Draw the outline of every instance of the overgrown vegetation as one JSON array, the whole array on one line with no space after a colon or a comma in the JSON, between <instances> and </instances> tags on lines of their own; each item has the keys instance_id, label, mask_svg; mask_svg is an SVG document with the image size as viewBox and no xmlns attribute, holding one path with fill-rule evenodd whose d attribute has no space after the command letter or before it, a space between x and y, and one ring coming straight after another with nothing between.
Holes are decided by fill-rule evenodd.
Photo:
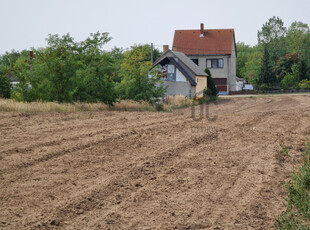
<instances>
[{"instance_id":1,"label":"overgrown vegetation","mask_svg":"<svg viewBox=\"0 0 310 230\"><path fill-rule=\"evenodd\" d=\"M98 111L104 111L108 110L125 111L156 111L156 109L147 102L140 101L140 102L129 100L124 100L115 103L113 107L110 106L103 103L92 103L80 102L72 104L73 103L68 103L46 102L17 102L10 99L0 99L0 112L19 112L23 113L58 112L68 112L91 111L91 112Z\"/></svg>"},{"instance_id":2,"label":"overgrown vegetation","mask_svg":"<svg viewBox=\"0 0 310 230\"><path fill-rule=\"evenodd\" d=\"M310 30L308 24L300 22L293 22L289 28L284 27L283 21L277 17L272 17L266 22L258 32L257 36L258 42L257 46L251 47L241 42L237 43L237 50L238 54L237 61L237 76L246 79L258 89L264 90L273 89L289 89L294 88L309 89L308 81L310 81Z\"/></svg>"},{"instance_id":3,"label":"overgrown vegetation","mask_svg":"<svg viewBox=\"0 0 310 230\"><path fill-rule=\"evenodd\" d=\"M170 112L176 109L185 108L197 103L192 99L187 98L182 95L172 96L167 97L165 102L157 104L155 103L153 104L146 101L122 100L115 102L113 107L106 104L100 102L94 103L81 102L69 103L45 102L17 102L11 99L0 99L0 112L16 112L27 113L50 112L68 112L91 111L91 112L98 111L104 111L108 110L117 111L166 111Z\"/></svg>"},{"instance_id":4,"label":"overgrown vegetation","mask_svg":"<svg viewBox=\"0 0 310 230\"><path fill-rule=\"evenodd\" d=\"M301 168L297 172L292 175L290 181L286 184L287 198L287 210L276 220L275 227L278 229L310 229L310 167L310 143L308 143L305 151L304 158L304 162Z\"/></svg>"},{"instance_id":5,"label":"overgrown vegetation","mask_svg":"<svg viewBox=\"0 0 310 230\"><path fill-rule=\"evenodd\" d=\"M103 50L104 45L111 40L108 33L98 33L91 34L85 41L77 42L68 34L63 36L55 35L49 35L47 39L47 47L20 52L13 51L0 56L0 97L11 98L16 101L25 102L39 101L64 103L83 102L102 102L112 107L119 100L151 101L152 99L163 95L164 89L155 85L160 81L156 77L148 76L148 73L151 67L150 56L151 47L148 45L136 45L125 51L119 48L114 48L110 53ZM8 80L9 77L14 77L19 82L16 87L11 90ZM156 48L154 51L154 58L158 58L160 53Z\"/></svg>"},{"instance_id":6,"label":"overgrown vegetation","mask_svg":"<svg viewBox=\"0 0 310 230\"><path fill-rule=\"evenodd\" d=\"M163 108L161 108L165 111L172 111L176 109L184 108L188 107L192 105L194 105L197 103L192 99L184 97L186 96L180 95L176 95L178 96L170 96L166 97L166 101L163 104Z\"/></svg>"}]
</instances>

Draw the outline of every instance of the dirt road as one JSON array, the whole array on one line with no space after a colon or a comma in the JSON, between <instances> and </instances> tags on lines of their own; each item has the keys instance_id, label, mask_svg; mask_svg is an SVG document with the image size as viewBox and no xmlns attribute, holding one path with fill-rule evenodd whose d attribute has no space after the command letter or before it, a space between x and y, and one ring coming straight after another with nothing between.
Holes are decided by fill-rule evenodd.
<instances>
[{"instance_id":1,"label":"dirt road","mask_svg":"<svg viewBox=\"0 0 310 230\"><path fill-rule=\"evenodd\" d=\"M210 106L211 117L217 116L216 121L209 121L205 118L200 121L194 121L191 117L191 110L187 109L171 113L134 112L56 113L25 114L11 113L0 113L0 229L252 229L269 229L273 227L274 220L284 209L284 198L283 181L287 179L293 167L300 159L301 153L310 137L310 95L284 95L275 97L222 99L217 105ZM288 156L281 156L281 143L292 146Z\"/></svg>"}]
</instances>

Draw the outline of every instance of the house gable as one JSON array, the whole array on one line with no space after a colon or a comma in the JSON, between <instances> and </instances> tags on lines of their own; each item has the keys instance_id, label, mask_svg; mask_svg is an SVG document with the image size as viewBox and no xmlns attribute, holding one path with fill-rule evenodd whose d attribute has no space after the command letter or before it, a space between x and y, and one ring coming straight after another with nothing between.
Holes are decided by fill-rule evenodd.
<instances>
[{"instance_id":1,"label":"house gable","mask_svg":"<svg viewBox=\"0 0 310 230\"><path fill-rule=\"evenodd\" d=\"M167 50L161 57L154 62L153 67L157 66L158 64L162 65L166 65L170 63L174 65L186 78L191 84L191 85L195 86L197 85L196 80L196 76L207 76L207 74L203 71L191 60L184 54L183 53L169 50Z\"/></svg>"}]
</instances>

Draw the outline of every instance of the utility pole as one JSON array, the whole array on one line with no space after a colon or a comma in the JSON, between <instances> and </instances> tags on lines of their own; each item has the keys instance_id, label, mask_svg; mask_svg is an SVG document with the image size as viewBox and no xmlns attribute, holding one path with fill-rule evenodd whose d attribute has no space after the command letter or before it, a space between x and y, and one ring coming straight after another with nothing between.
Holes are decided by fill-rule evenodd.
<instances>
[{"instance_id":1,"label":"utility pole","mask_svg":"<svg viewBox=\"0 0 310 230\"><path fill-rule=\"evenodd\" d=\"M151 63L153 66L153 43L151 43Z\"/></svg>"}]
</instances>

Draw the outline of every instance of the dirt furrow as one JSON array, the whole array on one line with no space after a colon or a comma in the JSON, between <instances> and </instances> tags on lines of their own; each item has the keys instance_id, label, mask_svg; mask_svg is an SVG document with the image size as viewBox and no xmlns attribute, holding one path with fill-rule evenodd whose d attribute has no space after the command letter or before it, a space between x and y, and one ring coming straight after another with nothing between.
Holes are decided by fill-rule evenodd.
<instances>
[{"instance_id":1,"label":"dirt furrow","mask_svg":"<svg viewBox=\"0 0 310 230\"><path fill-rule=\"evenodd\" d=\"M310 96L284 95L282 96L224 99L210 107L211 117L217 115L217 119L212 122L205 118L196 122L191 119L191 109L185 109L178 113L118 112L98 112L91 114L85 113L16 115L9 113L0 114L0 145L8 145L1 148L0 171L0 228L7 229L272 229L275 218L282 212L284 196L283 183L301 158L301 153L310 137ZM288 146L289 154L285 156L281 155L283 146Z\"/></svg>"}]
</instances>

